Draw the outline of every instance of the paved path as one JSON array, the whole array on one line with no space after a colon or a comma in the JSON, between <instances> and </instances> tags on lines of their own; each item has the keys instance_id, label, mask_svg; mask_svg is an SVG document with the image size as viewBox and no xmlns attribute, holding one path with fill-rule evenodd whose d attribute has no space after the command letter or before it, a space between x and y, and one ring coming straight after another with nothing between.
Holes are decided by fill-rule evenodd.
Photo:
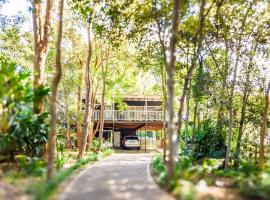
<instances>
[{"instance_id":1,"label":"paved path","mask_svg":"<svg viewBox=\"0 0 270 200\"><path fill-rule=\"evenodd\" d=\"M154 182L149 173L149 164L152 158L152 154L132 153L116 153L92 165L80 174L68 185L63 193L60 197L60 200L172 200L172 198L165 192L160 189Z\"/></svg>"}]
</instances>

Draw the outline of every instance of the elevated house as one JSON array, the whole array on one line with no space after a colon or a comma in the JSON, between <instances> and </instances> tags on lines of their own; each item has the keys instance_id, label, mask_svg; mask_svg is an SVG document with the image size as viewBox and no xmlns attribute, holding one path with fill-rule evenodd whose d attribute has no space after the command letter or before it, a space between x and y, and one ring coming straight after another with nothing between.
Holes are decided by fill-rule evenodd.
<instances>
[{"instance_id":1,"label":"elevated house","mask_svg":"<svg viewBox=\"0 0 270 200\"><path fill-rule=\"evenodd\" d=\"M163 128L164 115L163 111L162 100L160 96L123 96L121 101L125 104L125 108L120 109L117 103L113 103L105 106L104 115L104 128L103 137L107 140L111 140L115 148L121 148L121 141L124 136L138 135L141 141L142 148L147 148L153 145L153 140L156 144L158 142L159 138L156 133L160 133ZM96 103L94 113L94 127L96 127L100 120L100 105Z\"/></svg>"}]
</instances>

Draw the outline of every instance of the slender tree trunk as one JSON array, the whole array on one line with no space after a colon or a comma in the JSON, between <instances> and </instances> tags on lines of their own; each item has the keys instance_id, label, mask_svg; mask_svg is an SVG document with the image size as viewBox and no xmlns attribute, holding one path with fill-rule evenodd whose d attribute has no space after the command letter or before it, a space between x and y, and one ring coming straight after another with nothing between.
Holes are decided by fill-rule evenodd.
<instances>
[{"instance_id":1,"label":"slender tree trunk","mask_svg":"<svg viewBox=\"0 0 270 200\"><path fill-rule=\"evenodd\" d=\"M80 66L79 73L79 81L77 91L77 110L76 125L77 141L77 148L79 151L81 144L82 127L81 125L82 109L82 78L83 62L80 62L79 68Z\"/></svg>"},{"instance_id":2,"label":"slender tree trunk","mask_svg":"<svg viewBox=\"0 0 270 200\"><path fill-rule=\"evenodd\" d=\"M90 123L89 126L87 140L86 151L88 152L92 147L93 138L95 137L94 126L94 114L92 114L91 117ZM91 96L90 113L93 113L94 113L94 109L95 96L93 91L91 91Z\"/></svg>"},{"instance_id":3,"label":"slender tree trunk","mask_svg":"<svg viewBox=\"0 0 270 200\"><path fill-rule=\"evenodd\" d=\"M89 131L87 139L87 151L92 148L92 143L95 136L94 127L94 115L92 115L91 119L90 128L89 126ZM91 106L91 111L93 112L94 109L92 105Z\"/></svg>"},{"instance_id":4,"label":"slender tree trunk","mask_svg":"<svg viewBox=\"0 0 270 200\"><path fill-rule=\"evenodd\" d=\"M104 69L103 54L102 48L101 50L102 53L101 58L101 65L102 81L102 85L101 100L100 121L99 138L99 151L101 151L102 144L103 140L104 122L104 118L105 102L104 100L105 96L105 87L106 87L105 83L106 77L106 73Z\"/></svg>"},{"instance_id":5,"label":"slender tree trunk","mask_svg":"<svg viewBox=\"0 0 270 200\"><path fill-rule=\"evenodd\" d=\"M233 127L234 120L233 117L233 106L234 90L236 82L238 66L240 57L240 52L242 40L242 33L246 24L246 19L251 9L254 2L252 2L246 12L242 23L241 29L241 33L237 42L236 55L236 59L234 68L233 73L233 78L230 89L228 106L229 108L229 124L228 141L226 153L225 162L225 169L228 168L231 150L232 131Z\"/></svg>"},{"instance_id":6,"label":"slender tree trunk","mask_svg":"<svg viewBox=\"0 0 270 200\"><path fill-rule=\"evenodd\" d=\"M70 148L72 147L70 139L70 121L69 114L70 116L69 109L69 102L68 98L67 91L64 91L65 95L64 93L65 99L65 113L66 127L67 125L66 130L66 135L67 143L67 147Z\"/></svg>"},{"instance_id":7,"label":"slender tree trunk","mask_svg":"<svg viewBox=\"0 0 270 200\"><path fill-rule=\"evenodd\" d=\"M186 146L187 144L188 131L189 125L189 119L190 103L190 84L189 82L189 87L186 98L186 106L187 104L186 111L186 120L185 127L186 125L185 129L185 133L184 142Z\"/></svg>"},{"instance_id":8,"label":"slender tree trunk","mask_svg":"<svg viewBox=\"0 0 270 200\"><path fill-rule=\"evenodd\" d=\"M169 54L170 52L170 61L166 66L167 73L168 77L167 82L168 80L167 87L167 92L168 96L167 101L167 112L168 118L167 116L168 124L167 122L168 143L168 158L166 158L166 162L169 175L171 179L174 175L174 169L176 160L178 160L177 148L178 148L176 140L177 136L175 131L174 120L174 85L175 63L175 46L177 42L177 34L179 18L179 0L174 0L173 10L172 21L172 25L170 43Z\"/></svg>"},{"instance_id":9,"label":"slender tree trunk","mask_svg":"<svg viewBox=\"0 0 270 200\"><path fill-rule=\"evenodd\" d=\"M195 41L195 46L194 53L193 57L191 61L191 65L188 71L184 81L184 84L181 96L179 101L180 106L179 106L177 123L178 127L177 128L177 146L179 146L181 136L181 132L183 117L184 105L184 101L188 88L188 84L191 79L194 68L195 70L197 60L202 48L203 34L203 30L204 26L205 18L206 17L204 11L205 4L205 0L203 0L201 1L200 12L200 22L199 27L196 34Z\"/></svg>"},{"instance_id":10,"label":"slender tree trunk","mask_svg":"<svg viewBox=\"0 0 270 200\"><path fill-rule=\"evenodd\" d=\"M265 160L265 139L267 131L268 115L269 111L270 97L270 82L269 80L265 95L265 103L263 115L263 122L260 135L260 140L259 157L259 168L262 169L264 168Z\"/></svg>"},{"instance_id":11,"label":"slender tree trunk","mask_svg":"<svg viewBox=\"0 0 270 200\"><path fill-rule=\"evenodd\" d=\"M236 62L234 68L233 74L233 78L230 89L229 100L229 106L228 104L229 110L229 126L228 141L226 153L225 162L225 169L228 168L230 156L231 144L232 137L233 121L233 106L234 90L237 76L237 72L239 60L240 52L240 46L237 47L236 58Z\"/></svg>"},{"instance_id":12,"label":"slender tree trunk","mask_svg":"<svg viewBox=\"0 0 270 200\"><path fill-rule=\"evenodd\" d=\"M198 106L197 102L195 102L194 113L193 123L192 136L191 149L193 149L195 136L196 132L195 134L196 130L196 123L197 119L195 118L197 118L197 114Z\"/></svg>"},{"instance_id":13,"label":"slender tree trunk","mask_svg":"<svg viewBox=\"0 0 270 200\"><path fill-rule=\"evenodd\" d=\"M92 47L90 33L90 25L89 23L88 32L88 53L86 66L85 73L85 96L86 94L85 103L85 109L83 126L83 130L81 140L81 146L79 150L78 159L80 159L84 156L86 148L87 143L87 139L89 127L89 124L91 120L91 114L92 116L91 107L91 75L90 70L91 72L90 65L92 53Z\"/></svg>"},{"instance_id":14,"label":"slender tree trunk","mask_svg":"<svg viewBox=\"0 0 270 200\"><path fill-rule=\"evenodd\" d=\"M166 114L167 102L167 97L166 84L167 86L166 71L167 59L165 42L164 41L164 32L162 38L162 29L161 24L159 19L158 18L156 22L157 24L159 40L161 51L161 55L163 59L163 65L161 65L161 73L162 85L163 103L163 128L164 132L163 143L163 159L165 163L166 161L166 154L168 141L166 140L168 139L167 134ZM155 0L155 4L156 6L156 2Z\"/></svg>"},{"instance_id":15,"label":"slender tree trunk","mask_svg":"<svg viewBox=\"0 0 270 200\"><path fill-rule=\"evenodd\" d=\"M201 115L200 111L201 109L200 104L197 109L197 121L198 125L197 123L197 129L200 130L201 126Z\"/></svg>"},{"instance_id":16,"label":"slender tree trunk","mask_svg":"<svg viewBox=\"0 0 270 200\"><path fill-rule=\"evenodd\" d=\"M101 102L101 108L100 112L101 112L100 118L101 116L100 121L101 119L100 123L99 136L99 150L101 150L101 148L103 140L104 119L104 110L105 104L104 100L105 92L105 76L103 75L102 87ZM102 69L102 73L104 73L104 69Z\"/></svg>"},{"instance_id":17,"label":"slender tree trunk","mask_svg":"<svg viewBox=\"0 0 270 200\"><path fill-rule=\"evenodd\" d=\"M246 113L246 106L248 99L249 95L250 79L250 75L252 64L252 59L251 57L249 63L248 67L248 71L247 71L245 83L243 96L242 101L241 115L239 124L238 135L236 150L235 157L235 161L234 165L237 169L239 165L239 160L241 144L242 141L243 129L245 121Z\"/></svg>"},{"instance_id":18,"label":"slender tree trunk","mask_svg":"<svg viewBox=\"0 0 270 200\"><path fill-rule=\"evenodd\" d=\"M51 100L50 111L51 117L50 124L50 128L48 146L48 156L47 175L47 180L49 180L52 178L54 171L54 165L56 146L56 131L57 113L56 109L57 101L57 91L59 83L61 79L62 74L61 63L61 48L62 36L63 16L64 0L60 0L59 9L59 20L57 37L56 54L56 64L55 62L56 71L55 75L53 79L51 88L52 88Z\"/></svg>"},{"instance_id":19,"label":"slender tree trunk","mask_svg":"<svg viewBox=\"0 0 270 200\"><path fill-rule=\"evenodd\" d=\"M39 0L33 0L33 10L32 15L33 19L34 41L34 81L33 80L34 92L33 111L35 114L39 114L43 112L44 110L44 99L40 97L39 92L39 91L44 85L44 77L45 65L48 49L49 40L49 36L51 31L51 26L53 7L54 1L52 0L47 0L46 10L45 17L43 14L42 7L42 2ZM45 18L44 25L43 22L42 24L44 16Z\"/></svg>"}]
</instances>

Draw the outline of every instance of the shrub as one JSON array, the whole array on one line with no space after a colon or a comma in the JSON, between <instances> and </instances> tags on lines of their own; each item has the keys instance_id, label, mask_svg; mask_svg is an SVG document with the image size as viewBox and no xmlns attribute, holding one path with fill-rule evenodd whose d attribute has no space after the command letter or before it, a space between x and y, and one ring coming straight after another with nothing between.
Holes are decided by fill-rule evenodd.
<instances>
[{"instance_id":1,"label":"shrub","mask_svg":"<svg viewBox=\"0 0 270 200\"><path fill-rule=\"evenodd\" d=\"M258 175L259 174L253 174L255 173L250 174L250 176L242 178L242 179L239 184L240 185L241 193L246 196L250 198L257 199L265 199L265 200L269 199L270 193L270 172L269 170L265 170Z\"/></svg>"},{"instance_id":2,"label":"shrub","mask_svg":"<svg viewBox=\"0 0 270 200\"><path fill-rule=\"evenodd\" d=\"M202 128L196 131L193 153L193 158L196 160L206 157L213 158L220 158L225 156L226 152L226 147L225 134L219 132L215 123L206 123L202 125Z\"/></svg>"},{"instance_id":3,"label":"shrub","mask_svg":"<svg viewBox=\"0 0 270 200\"><path fill-rule=\"evenodd\" d=\"M23 172L28 175L41 176L45 174L45 162L42 160L36 157L31 158L24 155L17 155L16 158L16 160L19 166L19 170Z\"/></svg>"},{"instance_id":4,"label":"shrub","mask_svg":"<svg viewBox=\"0 0 270 200\"><path fill-rule=\"evenodd\" d=\"M24 153L30 156L38 156L42 155L43 145L47 142L48 124L47 122L48 118L48 113L42 113L38 115L32 113L33 108L32 104L34 97L34 91L32 87L32 83L29 70L12 62L7 59L0 57L0 129L0 149L1 159L5 158L10 159L14 159L14 156L18 153ZM44 98L49 92L48 88L39 88L39 96L35 95L35 98Z\"/></svg>"},{"instance_id":5,"label":"shrub","mask_svg":"<svg viewBox=\"0 0 270 200\"><path fill-rule=\"evenodd\" d=\"M157 182L161 185L164 186L165 186L167 182L168 174L167 170L163 161L163 159L161 155L158 155L152 162L152 168L154 173L156 177Z\"/></svg>"}]
</instances>

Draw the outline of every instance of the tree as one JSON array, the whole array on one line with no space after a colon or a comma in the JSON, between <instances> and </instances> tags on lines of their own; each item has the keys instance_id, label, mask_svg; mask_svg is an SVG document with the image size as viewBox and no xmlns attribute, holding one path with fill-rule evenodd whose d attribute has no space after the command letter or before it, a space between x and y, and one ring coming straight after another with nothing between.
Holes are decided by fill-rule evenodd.
<instances>
[{"instance_id":1,"label":"tree","mask_svg":"<svg viewBox=\"0 0 270 200\"><path fill-rule=\"evenodd\" d=\"M181 132L183 116L184 106L184 102L188 88L188 84L191 79L193 71L194 70L196 66L196 62L198 61L199 56L202 49L202 44L204 35L203 32L204 27L205 19L206 16L209 12L211 8L210 7L207 13L203 12L205 11L205 0L202 0L201 3L200 7L199 20L199 24L198 29L196 32L194 42L195 45L193 57L191 61L191 65L189 69L185 78L181 96L179 102L179 106L177 124L177 144L175 145L179 146Z\"/></svg>"},{"instance_id":2,"label":"tree","mask_svg":"<svg viewBox=\"0 0 270 200\"><path fill-rule=\"evenodd\" d=\"M225 161L225 168L228 168L230 156L231 149L231 145L233 126L233 106L234 95L238 69L239 65L240 54L242 41L242 36L244 29L246 25L246 22L248 15L252 8L252 6L254 2L252 2L248 7L242 20L241 19L242 24L241 25L239 37L237 41L235 53L236 53L236 56L235 65L233 69L233 78L231 84L230 83L229 94L228 106L229 112L229 122L228 141L226 154Z\"/></svg>"},{"instance_id":3,"label":"tree","mask_svg":"<svg viewBox=\"0 0 270 200\"><path fill-rule=\"evenodd\" d=\"M90 123L92 118L91 105L92 104L91 97L92 93L91 92L92 89L91 70L90 66L92 54L92 47L91 38L90 31L91 33L90 26L90 22L89 22L87 31L88 39L88 52L86 65L85 70L85 96L86 94L85 103L85 109L83 125L83 129L80 146L78 157L78 159L80 159L84 156L86 148L87 143L87 139L89 127L89 123Z\"/></svg>"},{"instance_id":4,"label":"tree","mask_svg":"<svg viewBox=\"0 0 270 200\"><path fill-rule=\"evenodd\" d=\"M176 135L174 121L174 84L175 62L175 48L177 41L177 35L179 16L179 0L174 0L173 8L171 32L170 45L169 51L170 59L168 63L166 63L167 79L167 92L168 96L167 101L167 115L168 115L167 119L168 119L167 123L168 145L168 151L167 165L169 176L169 177L173 177L174 175L174 171L175 163L178 159L178 155L177 152L178 146L176 140Z\"/></svg>"},{"instance_id":5,"label":"tree","mask_svg":"<svg viewBox=\"0 0 270 200\"><path fill-rule=\"evenodd\" d=\"M62 74L61 61L61 48L62 36L63 22L63 18L64 0L60 0L59 5L59 17L56 46L56 59L55 66L56 72L52 82L51 89L52 89L50 105L50 112L51 116L50 123L50 128L48 144L48 155L47 176L47 180L49 180L52 178L54 170L55 151L56 149L56 131L57 115L57 111L56 107L57 103L57 91L59 83L61 79Z\"/></svg>"},{"instance_id":6,"label":"tree","mask_svg":"<svg viewBox=\"0 0 270 200\"><path fill-rule=\"evenodd\" d=\"M43 5L42 1L38 0L33 0L33 19L34 41L34 52L35 50L34 59L34 88L35 90L34 105L33 109L34 113L38 114L44 111L44 107L43 98L37 98L39 97L39 93L44 86L44 76L45 64L49 46L49 38L51 30L51 26L53 11L54 0L47 0L45 16L44 17Z\"/></svg>"},{"instance_id":7,"label":"tree","mask_svg":"<svg viewBox=\"0 0 270 200\"><path fill-rule=\"evenodd\" d=\"M270 101L270 82L269 80L268 85L265 93L264 102L264 108L262 121L263 121L260 134L260 141L259 158L259 168L262 169L263 169L265 161L265 139L267 131L268 117Z\"/></svg>"}]
</instances>

